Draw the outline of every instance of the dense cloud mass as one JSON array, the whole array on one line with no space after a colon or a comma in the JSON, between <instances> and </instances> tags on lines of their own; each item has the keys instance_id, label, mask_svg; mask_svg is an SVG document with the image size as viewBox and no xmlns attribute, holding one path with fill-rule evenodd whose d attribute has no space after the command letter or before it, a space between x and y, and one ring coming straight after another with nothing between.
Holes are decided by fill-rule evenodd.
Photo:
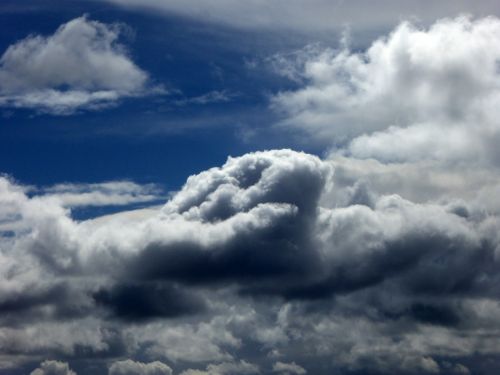
<instances>
[{"instance_id":1,"label":"dense cloud mass","mask_svg":"<svg viewBox=\"0 0 500 375\"><path fill-rule=\"evenodd\" d=\"M433 202L417 204L395 195L380 195L367 191L367 199L344 206L335 205L334 162L288 150L257 152L228 160L225 165L193 176L161 209L132 211L80 222L73 221L59 199L27 196L22 187L2 178L1 203L6 209L2 214L2 324L6 327L0 345L10 348L11 356L44 354L75 356L83 350L97 356L129 355L140 349L149 359L192 363L216 361L204 370L183 370L189 373L223 374L219 360L235 366L236 352L246 344L269 351L268 372L305 373L306 369L285 360L296 359L306 364L318 356L332 356L340 368L370 367L375 371L389 370L438 372L447 363L457 366L461 358L475 355L496 356L495 337L485 338L481 332L496 325L495 320L500 311L496 298L498 281L498 219L473 206ZM112 374L131 368L150 368L125 360L109 367ZM243 373L257 373L256 366L239 364ZM376 343L377 351L368 349Z\"/></svg>"},{"instance_id":2,"label":"dense cloud mass","mask_svg":"<svg viewBox=\"0 0 500 375\"><path fill-rule=\"evenodd\" d=\"M124 204L154 200L161 193L154 187L122 182L93 185L62 185L45 189L28 188L6 177L0 178L0 347L3 353L0 372L22 367L36 375L60 371L99 374L181 374L186 375L273 374L463 374L476 373L493 374L499 363L500 308L498 294L500 271L499 205L496 195L500 182L492 140L497 133L494 103L497 97L496 42L500 21L492 18L475 21L463 18L439 22L426 31L404 23L385 39L378 40L364 55L346 51L321 53L305 63L306 87L274 97L275 102L295 110L286 123L299 123L328 135L337 145L325 159L287 149L248 153L192 177L160 207L132 210L85 220L75 220L70 209L87 205ZM417 134L422 128L432 132L432 142ZM483 145L484 157L474 156L476 143ZM400 148L407 147L407 157L397 157ZM485 64L480 75L477 70L479 60ZM446 46L448 54L436 54Z\"/></svg>"},{"instance_id":3,"label":"dense cloud mass","mask_svg":"<svg viewBox=\"0 0 500 375\"><path fill-rule=\"evenodd\" d=\"M0 59L0 106L8 106L22 108L30 108L55 114L68 114L80 109L97 109L111 105L123 97L146 95L160 89L148 87L148 74L135 65L128 55L123 45L117 42L123 27L119 25L109 25L87 19L85 16L73 20L59 27L53 35L48 36L32 35L9 46Z\"/></svg>"}]
</instances>

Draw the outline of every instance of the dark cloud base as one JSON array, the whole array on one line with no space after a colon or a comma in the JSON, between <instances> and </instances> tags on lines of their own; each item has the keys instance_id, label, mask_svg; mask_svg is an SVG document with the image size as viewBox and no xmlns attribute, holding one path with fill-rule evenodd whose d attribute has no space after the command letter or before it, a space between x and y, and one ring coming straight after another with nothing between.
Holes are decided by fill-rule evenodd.
<instances>
[{"instance_id":1,"label":"dark cloud base","mask_svg":"<svg viewBox=\"0 0 500 375\"><path fill-rule=\"evenodd\" d=\"M81 373L104 374L114 361L131 358L139 362L116 365L116 369L131 365L140 374L158 371L190 374L188 368L199 368L202 374L249 373L273 373L273 367L318 374L336 372L344 374L426 373L467 374L479 369L488 375L490 362L497 363L495 314L500 314L497 296L498 275L496 217L477 214L473 206L468 216L439 203L416 204L395 195L379 195L370 191L370 204L334 205L336 191L347 188L335 185L334 163L311 155L285 150L254 153L231 159L223 166L193 176L161 209L132 211L76 223L57 201L39 196L27 197L21 188L5 179L1 198L11 208L4 221L16 235L2 238L3 255L7 270L1 305L1 323L5 333L0 339L5 360L15 364L0 373L11 373L11 369L47 359L67 362ZM49 368L67 368L53 362L41 364L39 373Z\"/></svg>"}]
</instances>

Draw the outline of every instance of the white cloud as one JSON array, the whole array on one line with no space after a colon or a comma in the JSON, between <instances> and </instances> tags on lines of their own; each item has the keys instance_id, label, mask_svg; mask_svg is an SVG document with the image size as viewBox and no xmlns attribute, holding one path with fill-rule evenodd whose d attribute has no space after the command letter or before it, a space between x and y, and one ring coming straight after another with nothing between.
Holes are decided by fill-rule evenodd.
<instances>
[{"instance_id":1,"label":"white cloud","mask_svg":"<svg viewBox=\"0 0 500 375\"><path fill-rule=\"evenodd\" d=\"M96 21L91 21L84 15L60 26L54 34L49 36L31 35L9 46L0 59L0 105L34 109L55 114L69 114L80 109L96 109L115 104L121 98L159 93L161 89L150 86L148 74L139 68L131 59L124 47L117 42L123 26L117 25L109 25Z\"/></svg>"},{"instance_id":2,"label":"white cloud","mask_svg":"<svg viewBox=\"0 0 500 375\"><path fill-rule=\"evenodd\" d=\"M273 365L273 372L289 374L303 375L307 373L307 371L302 367L298 365L294 362L289 363L279 362L279 361L274 364Z\"/></svg>"},{"instance_id":3,"label":"white cloud","mask_svg":"<svg viewBox=\"0 0 500 375\"><path fill-rule=\"evenodd\" d=\"M388 35L373 42L367 50L354 52L346 48L338 50L313 45L289 55L278 55L271 58L274 68L295 80L301 87L295 90L282 92L272 97L272 105L282 116L281 126L298 128L311 139L331 146L329 158L335 165L334 204L342 206L360 202L367 204L372 199L367 192L382 194L396 193L415 202L465 200L492 211L498 210L495 202L485 203L500 181L498 166L500 160L497 145L500 135L498 102L500 98L500 74L498 68L500 45L500 20L495 17L476 19L460 17L453 19L443 19L426 28L420 28L404 21Z\"/></svg>"},{"instance_id":4,"label":"white cloud","mask_svg":"<svg viewBox=\"0 0 500 375\"><path fill-rule=\"evenodd\" d=\"M225 362L218 364L211 364L207 366L206 370L196 370L190 369L182 372L181 375L222 375L243 374L241 375L259 374L260 372L258 366L255 365L242 360L243 361L237 362Z\"/></svg>"},{"instance_id":5,"label":"white cloud","mask_svg":"<svg viewBox=\"0 0 500 375\"><path fill-rule=\"evenodd\" d=\"M114 181L110 182L89 184L60 184L43 189L43 195L39 195L42 199L55 200L65 207L92 206L121 205L125 205L135 203L144 203L154 201L163 198L162 191L159 187L153 184L140 185L130 181Z\"/></svg>"},{"instance_id":6,"label":"white cloud","mask_svg":"<svg viewBox=\"0 0 500 375\"><path fill-rule=\"evenodd\" d=\"M304 50L305 57L300 57L300 70L306 86L295 91L281 92L273 98L273 107L284 116L283 124L300 128L314 137L341 144L354 140L348 150L355 156L380 158L393 160L452 157L458 159L477 156L477 144L487 145L485 139L497 134L498 101L500 97L500 75L498 71L498 60L500 56L500 20L492 17L476 20L463 17L438 21L427 29L420 29L407 22L401 24L388 36L375 41L365 52L352 52L346 49L341 50L323 49ZM291 69L285 66L284 75Z\"/></svg>"},{"instance_id":7,"label":"white cloud","mask_svg":"<svg viewBox=\"0 0 500 375\"><path fill-rule=\"evenodd\" d=\"M76 375L76 373L70 369L68 364L63 362L47 360L41 363L39 368L32 371L30 375Z\"/></svg>"},{"instance_id":8,"label":"white cloud","mask_svg":"<svg viewBox=\"0 0 500 375\"><path fill-rule=\"evenodd\" d=\"M212 103L224 103L232 101L239 94L225 90L217 91L219 90L214 90L199 96L181 99L176 100L173 102L175 105L182 106L192 104L200 105L204 105Z\"/></svg>"},{"instance_id":9,"label":"white cloud","mask_svg":"<svg viewBox=\"0 0 500 375\"><path fill-rule=\"evenodd\" d=\"M115 362L110 366L109 371L109 375L172 375L172 369L164 363L157 361L146 363L139 362L128 359L128 360L119 361Z\"/></svg>"},{"instance_id":10,"label":"white cloud","mask_svg":"<svg viewBox=\"0 0 500 375\"><path fill-rule=\"evenodd\" d=\"M209 321L196 321L191 324L182 324L170 325L159 322L154 322L141 327L132 327L128 330L132 336L136 339L139 346L147 344L147 351L150 356L162 358L165 357L172 361L183 361L193 363L205 363L215 361L231 361L233 358L228 351L238 349L241 345L241 340L233 335L226 325L225 319L220 317L216 317Z\"/></svg>"}]
</instances>

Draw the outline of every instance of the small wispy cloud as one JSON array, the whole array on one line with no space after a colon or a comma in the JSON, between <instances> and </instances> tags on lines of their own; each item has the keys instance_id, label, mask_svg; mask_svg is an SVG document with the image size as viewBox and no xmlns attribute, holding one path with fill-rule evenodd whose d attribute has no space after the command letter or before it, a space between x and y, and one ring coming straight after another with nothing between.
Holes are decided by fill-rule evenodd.
<instances>
[{"instance_id":1,"label":"small wispy cloud","mask_svg":"<svg viewBox=\"0 0 500 375\"><path fill-rule=\"evenodd\" d=\"M204 105L218 103L224 103L232 101L232 100L240 95L238 93L227 90L214 90L198 96L197 96L174 100L173 103L178 106L197 105Z\"/></svg>"}]
</instances>

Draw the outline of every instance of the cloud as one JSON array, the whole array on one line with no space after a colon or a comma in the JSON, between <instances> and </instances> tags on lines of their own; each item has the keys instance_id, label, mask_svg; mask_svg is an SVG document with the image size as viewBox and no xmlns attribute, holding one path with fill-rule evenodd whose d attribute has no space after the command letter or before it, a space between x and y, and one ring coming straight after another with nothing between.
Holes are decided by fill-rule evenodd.
<instances>
[{"instance_id":1,"label":"cloud","mask_svg":"<svg viewBox=\"0 0 500 375\"><path fill-rule=\"evenodd\" d=\"M497 110L494 104L499 96L498 83L500 79L497 68L500 21L493 17L475 20L465 17L440 20L425 30L405 21L388 35L375 41L366 51L352 52L348 49L305 49L296 60L299 65L296 69L306 83L296 91L284 91L273 98L273 107L283 115L283 124L297 127L319 138L325 137L340 145L347 144L347 151L355 157L372 158L391 161L434 158L475 159L483 157L476 148L480 145L488 147L487 139L496 133L495 121ZM288 74L290 68L285 64L283 74Z\"/></svg>"},{"instance_id":2,"label":"cloud","mask_svg":"<svg viewBox=\"0 0 500 375\"><path fill-rule=\"evenodd\" d=\"M137 362L129 359L127 360L119 361L115 362L110 366L109 371L109 375L172 375L172 369L164 363L158 361L147 363Z\"/></svg>"},{"instance_id":3,"label":"cloud","mask_svg":"<svg viewBox=\"0 0 500 375\"><path fill-rule=\"evenodd\" d=\"M430 23L437 18L461 12L466 12L479 15L498 14L499 10L498 5L482 0L471 3L448 1L442 1L423 8L408 0L399 1L389 0L380 1L376 5L366 0L358 0L346 2L340 1L316 0L282 0L270 2L263 0L250 0L243 3L236 0L211 1L199 2L190 0L186 1L136 0L105 0L115 4L130 8L189 17L198 21L208 22L241 29L258 30L293 30L301 32L312 32L337 30L347 24L357 31L375 30L391 28L403 18L415 17ZM359 9L365 10L360 13Z\"/></svg>"},{"instance_id":4,"label":"cloud","mask_svg":"<svg viewBox=\"0 0 500 375\"><path fill-rule=\"evenodd\" d=\"M198 296L192 295L175 287L168 285L145 283L146 284L126 285L121 285L113 286L110 290L102 289L95 293L93 297L97 303L110 309L118 317L127 320L143 320L162 317L166 318L171 317L193 314L197 312L201 312L205 310L205 302Z\"/></svg>"},{"instance_id":5,"label":"cloud","mask_svg":"<svg viewBox=\"0 0 500 375\"><path fill-rule=\"evenodd\" d=\"M272 106L283 116L280 126L297 128L311 140L328 143L329 157L336 169L334 199L336 205L349 205L355 203L373 204L373 194L396 194L415 202L474 201L473 205L490 211L496 210L496 204L486 197L491 195L498 183L498 154L495 143L500 134L497 122L498 112L494 103L500 98L497 48L500 32L500 21L495 17L481 18L459 17L452 19L443 19L424 29L404 21L389 34L375 41L365 50L353 52L346 47L336 50L315 45L288 55L278 55L271 58L274 68L295 80L300 88L279 93L272 98Z\"/></svg>"},{"instance_id":6,"label":"cloud","mask_svg":"<svg viewBox=\"0 0 500 375\"><path fill-rule=\"evenodd\" d=\"M78 110L103 108L115 104L120 98L148 95L162 90L150 85L148 74L139 68L131 59L124 46L117 41L124 27L117 24L109 25L96 21L91 21L85 15L60 26L52 36L31 35L9 46L0 59L0 105L19 108L28 108L59 115L70 114Z\"/></svg>"},{"instance_id":7,"label":"cloud","mask_svg":"<svg viewBox=\"0 0 500 375\"><path fill-rule=\"evenodd\" d=\"M56 200L64 207L95 206L120 205L126 205L136 203L145 203L159 200L163 197L161 188L153 184L148 184L140 185L130 181L114 181L110 182L89 184L59 184L43 189L43 199Z\"/></svg>"},{"instance_id":8,"label":"cloud","mask_svg":"<svg viewBox=\"0 0 500 375\"><path fill-rule=\"evenodd\" d=\"M68 364L63 362L46 360L40 364L40 368L33 370L29 375L76 375L76 373L70 369Z\"/></svg>"},{"instance_id":9,"label":"cloud","mask_svg":"<svg viewBox=\"0 0 500 375\"><path fill-rule=\"evenodd\" d=\"M176 105L181 106L190 105L188 104L204 105L214 103L224 103L232 101L235 97L239 95L238 93L234 93L227 90L223 90L219 91L215 90L198 96L188 98L176 100L173 103Z\"/></svg>"},{"instance_id":10,"label":"cloud","mask_svg":"<svg viewBox=\"0 0 500 375\"><path fill-rule=\"evenodd\" d=\"M28 194L29 189L4 178L0 179L1 224L3 233L0 240L2 276L0 302L2 308L0 346L9 348L10 357L39 355L72 358L83 352L102 358L125 357L141 353L151 359L185 363L184 372L197 363L207 366L204 370L188 370L195 373L257 372L244 355L254 350L279 351L283 369L297 361L314 372L314 358L330 357L342 368L409 373L434 373L446 365L441 358L454 365L467 357L500 355L491 339L484 339L481 332L496 327L500 312L496 295L499 241L497 215L488 215L471 199L460 205L447 202L413 202L396 195L380 193L367 187L357 194L358 203L335 204L337 190L359 189L348 184L335 186L335 161L285 149L246 154L189 178L183 188L161 208L115 214L79 222L72 219L63 200ZM64 193L68 188L53 188L50 194ZM274 366L264 361L258 368Z\"/></svg>"},{"instance_id":11,"label":"cloud","mask_svg":"<svg viewBox=\"0 0 500 375\"><path fill-rule=\"evenodd\" d=\"M183 375L218 375L241 374L259 374L260 372L258 366L244 361L238 362L226 362L218 364L211 364L207 366L206 370L194 370L190 369L185 371L180 374Z\"/></svg>"},{"instance_id":12,"label":"cloud","mask_svg":"<svg viewBox=\"0 0 500 375\"><path fill-rule=\"evenodd\" d=\"M296 362L286 363L277 361L273 366L273 372L289 374L303 375L307 373L305 369L295 363Z\"/></svg>"},{"instance_id":13,"label":"cloud","mask_svg":"<svg viewBox=\"0 0 500 375\"><path fill-rule=\"evenodd\" d=\"M172 373L166 363L173 363L181 375L275 372L302 374L359 373L376 374L495 373L500 359L498 340L500 310L498 297L500 240L498 159L496 155L497 45L499 22L496 18L479 19L460 18L441 21L423 30L405 22L364 52L335 51L312 46L298 53L284 73L304 87L275 96L275 104L284 111L286 126L302 126L305 131L316 131L336 145L325 159L292 150L261 151L230 158L222 165L194 175L160 207L154 206L78 221L70 213L73 207L146 202L155 203L161 192L157 186L120 181L97 184L62 184L47 188L26 187L4 176L0 178L0 347L5 348L1 363L13 367L37 363L41 358L78 359L84 374L109 368L109 374ZM53 367L71 371L63 362L43 362L36 375ZM116 358L138 358L152 362L120 361ZM276 57L276 67L291 62Z\"/></svg>"}]
</instances>

